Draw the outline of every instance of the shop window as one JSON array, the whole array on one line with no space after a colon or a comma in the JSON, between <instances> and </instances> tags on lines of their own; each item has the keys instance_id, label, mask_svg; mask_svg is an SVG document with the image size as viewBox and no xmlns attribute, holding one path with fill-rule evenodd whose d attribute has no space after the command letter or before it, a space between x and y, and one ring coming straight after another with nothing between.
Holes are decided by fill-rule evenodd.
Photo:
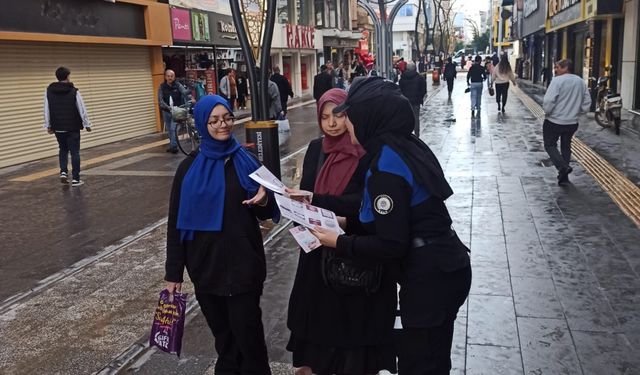
<instances>
[{"instance_id":1,"label":"shop window","mask_svg":"<svg viewBox=\"0 0 640 375\"><path fill-rule=\"evenodd\" d=\"M337 0L315 0L314 5L315 5L316 27L333 28L338 28L338 23Z\"/></svg>"},{"instance_id":2,"label":"shop window","mask_svg":"<svg viewBox=\"0 0 640 375\"><path fill-rule=\"evenodd\" d=\"M314 4L315 12L315 24L316 26L321 28L325 26L324 18L325 10L324 5L324 1L322 0L315 0Z\"/></svg>"}]
</instances>

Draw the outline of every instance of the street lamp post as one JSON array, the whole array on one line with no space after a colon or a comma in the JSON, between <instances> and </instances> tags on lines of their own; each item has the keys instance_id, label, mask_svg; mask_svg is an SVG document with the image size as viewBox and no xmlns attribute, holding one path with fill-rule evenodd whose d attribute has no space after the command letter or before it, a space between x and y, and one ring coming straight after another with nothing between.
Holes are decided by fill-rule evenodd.
<instances>
[{"instance_id":1,"label":"street lamp post","mask_svg":"<svg viewBox=\"0 0 640 375\"><path fill-rule=\"evenodd\" d=\"M280 164L278 130L277 124L271 120L269 115L268 76L270 54L275 23L276 0L229 0L230 5L240 44L246 62L250 87L252 91L252 104L251 108L252 120L245 125L247 143L252 144L259 159L275 176L280 177ZM256 60L260 60L260 71L258 75Z\"/></svg>"},{"instance_id":2,"label":"street lamp post","mask_svg":"<svg viewBox=\"0 0 640 375\"><path fill-rule=\"evenodd\" d=\"M382 77L387 78L391 66L392 56L392 29L394 20L401 7L406 4L408 0L398 0L387 17L386 6L391 0L358 0L358 5L362 7L367 12L373 23L376 36L376 61ZM377 3L380 16L377 15L370 2Z\"/></svg>"}]
</instances>

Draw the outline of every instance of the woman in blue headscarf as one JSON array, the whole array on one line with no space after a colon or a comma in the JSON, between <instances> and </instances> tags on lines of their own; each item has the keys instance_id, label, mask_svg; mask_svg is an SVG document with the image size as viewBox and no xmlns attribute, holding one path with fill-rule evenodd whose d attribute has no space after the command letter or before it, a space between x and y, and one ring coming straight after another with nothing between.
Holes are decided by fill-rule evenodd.
<instances>
[{"instance_id":1,"label":"woman in blue headscarf","mask_svg":"<svg viewBox=\"0 0 640 375\"><path fill-rule=\"evenodd\" d=\"M248 176L260 166L256 158L240 146L232 134L234 118L227 100L217 95L209 95L200 99L194 107L194 119L202 140L199 152L188 156L177 169L172 188L168 219L166 273L165 278L169 292L180 291L185 266L194 285L197 300L214 336L218 359L215 366L215 373L234 374L270 374L259 303L266 274L266 262L258 220L278 219L279 213L271 196Z\"/></svg>"}]
</instances>

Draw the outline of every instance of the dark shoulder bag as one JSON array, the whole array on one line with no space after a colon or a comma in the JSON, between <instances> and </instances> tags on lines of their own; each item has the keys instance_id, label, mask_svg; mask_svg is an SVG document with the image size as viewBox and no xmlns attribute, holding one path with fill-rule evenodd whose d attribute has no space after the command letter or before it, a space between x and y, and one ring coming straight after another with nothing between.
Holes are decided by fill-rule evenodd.
<instances>
[{"instance_id":1,"label":"dark shoulder bag","mask_svg":"<svg viewBox=\"0 0 640 375\"><path fill-rule=\"evenodd\" d=\"M335 250L324 247L322 247L321 270L324 284L336 293L340 295L371 295L377 292L381 284L383 270L381 264L367 263L361 260L336 255ZM325 160L326 156L321 149L315 174L317 178Z\"/></svg>"}]
</instances>

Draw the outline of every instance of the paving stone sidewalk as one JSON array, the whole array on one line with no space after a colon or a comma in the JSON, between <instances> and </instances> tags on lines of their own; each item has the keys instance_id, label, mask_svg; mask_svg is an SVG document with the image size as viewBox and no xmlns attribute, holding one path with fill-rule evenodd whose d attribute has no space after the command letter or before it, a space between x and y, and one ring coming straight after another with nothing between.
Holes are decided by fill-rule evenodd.
<instances>
[{"instance_id":1,"label":"paving stone sidewalk","mask_svg":"<svg viewBox=\"0 0 640 375\"><path fill-rule=\"evenodd\" d=\"M639 301L640 231L620 210L585 171L576 163L569 187L558 187L555 169L549 163L543 146L541 124L510 90L506 114L498 114L495 99L484 92L481 118L471 119L469 95L464 93L464 81L458 77L452 101L448 101L444 90L431 100L421 113L422 126L421 137L435 150L456 193L447 203L455 222L455 228L472 250L473 282L470 297L460 312L455 331L453 363L454 374L640 374L640 305Z\"/></svg>"},{"instance_id":2,"label":"paving stone sidewalk","mask_svg":"<svg viewBox=\"0 0 640 375\"><path fill-rule=\"evenodd\" d=\"M511 91L506 115L498 114L494 99L485 92L481 118L471 120L469 97L464 91L464 80L461 74L456 83L452 102L448 101L446 90L439 91L421 111L422 137L439 157L456 194L447 201L456 230L472 250L473 282L470 298L460 311L455 330L452 374L640 374L640 305L639 300L640 232L581 167L575 163L570 187L557 187L556 172L549 164L542 143L541 125ZM291 373L291 356L285 349L288 336L286 325L286 307L296 265L292 241L286 231L267 248L268 277L262 302L266 339L275 374ZM150 353L127 370L142 374L212 374L213 340L202 317L198 314L186 328L183 356L180 361L159 353Z\"/></svg>"}]
</instances>

